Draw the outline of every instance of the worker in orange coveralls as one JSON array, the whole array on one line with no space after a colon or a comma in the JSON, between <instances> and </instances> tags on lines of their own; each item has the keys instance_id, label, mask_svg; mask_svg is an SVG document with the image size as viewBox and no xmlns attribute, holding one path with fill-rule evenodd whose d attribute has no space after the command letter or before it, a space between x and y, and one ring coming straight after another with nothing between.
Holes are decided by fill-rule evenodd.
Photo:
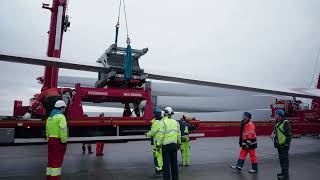
<instances>
[{"instance_id":1,"label":"worker in orange coveralls","mask_svg":"<svg viewBox=\"0 0 320 180\"><path fill-rule=\"evenodd\" d=\"M53 109L55 104L57 101L62 99L62 95L67 92L70 92L70 89L66 88L51 88L49 85L48 88L44 88L42 92L40 94L35 100L35 101L32 105L28 110L29 116L31 116L32 112L34 112L38 107L41 103L43 105L46 111L46 117L49 117L50 114Z\"/></svg>"},{"instance_id":2,"label":"worker in orange coveralls","mask_svg":"<svg viewBox=\"0 0 320 180\"><path fill-rule=\"evenodd\" d=\"M102 142L97 142L96 145L96 156L103 156L104 154L103 155L104 143ZM104 117L104 113L102 113L98 116L100 117Z\"/></svg>"},{"instance_id":3,"label":"worker in orange coveralls","mask_svg":"<svg viewBox=\"0 0 320 180\"><path fill-rule=\"evenodd\" d=\"M256 137L255 126L251 120L251 116L252 116L249 112L245 112L243 115L243 119L241 123L240 130L239 144L241 148L240 152L240 156L238 161L236 165L230 167L238 172L241 172L241 170L244 164L247 154L249 153L252 164L252 169L249 170L249 173L253 174L258 172L257 160L256 155L257 141Z\"/></svg>"}]
</instances>

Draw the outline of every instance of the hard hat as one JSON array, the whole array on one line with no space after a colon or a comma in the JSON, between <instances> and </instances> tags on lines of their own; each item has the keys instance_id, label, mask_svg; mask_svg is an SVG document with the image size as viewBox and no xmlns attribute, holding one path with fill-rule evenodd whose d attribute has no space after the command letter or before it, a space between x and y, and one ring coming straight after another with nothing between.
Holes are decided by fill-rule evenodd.
<instances>
[{"instance_id":1,"label":"hard hat","mask_svg":"<svg viewBox=\"0 0 320 180\"><path fill-rule=\"evenodd\" d=\"M190 120L192 118L187 114L183 114L182 118L185 120Z\"/></svg>"},{"instance_id":2,"label":"hard hat","mask_svg":"<svg viewBox=\"0 0 320 180\"><path fill-rule=\"evenodd\" d=\"M155 108L154 111L154 115L156 116L160 116L162 113L161 109L157 108Z\"/></svg>"},{"instance_id":3,"label":"hard hat","mask_svg":"<svg viewBox=\"0 0 320 180\"><path fill-rule=\"evenodd\" d=\"M279 109L277 109L275 113L276 114L280 116L285 117L285 112L283 110Z\"/></svg>"},{"instance_id":4,"label":"hard hat","mask_svg":"<svg viewBox=\"0 0 320 180\"><path fill-rule=\"evenodd\" d=\"M249 118L250 120L252 116L251 113L248 112L244 112L243 115Z\"/></svg>"},{"instance_id":5,"label":"hard hat","mask_svg":"<svg viewBox=\"0 0 320 180\"><path fill-rule=\"evenodd\" d=\"M31 117L31 113L27 112L27 114L26 112L22 118L25 119L30 119Z\"/></svg>"},{"instance_id":6,"label":"hard hat","mask_svg":"<svg viewBox=\"0 0 320 180\"><path fill-rule=\"evenodd\" d=\"M172 108L170 107L166 107L164 110L165 114L173 115L174 113Z\"/></svg>"},{"instance_id":7,"label":"hard hat","mask_svg":"<svg viewBox=\"0 0 320 180\"><path fill-rule=\"evenodd\" d=\"M57 108L66 107L66 105L64 101L60 100L56 101L56 102L54 107Z\"/></svg>"}]
</instances>

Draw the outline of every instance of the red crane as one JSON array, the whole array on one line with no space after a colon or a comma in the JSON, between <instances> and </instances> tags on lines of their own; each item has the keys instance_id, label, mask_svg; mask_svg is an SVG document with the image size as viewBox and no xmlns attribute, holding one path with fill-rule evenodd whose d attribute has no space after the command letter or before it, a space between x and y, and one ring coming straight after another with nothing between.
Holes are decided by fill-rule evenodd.
<instances>
[{"instance_id":1,"label":"red crane","mask_svg":"<svg viewBox=\"0 0 320 180\"><path fill-rule=\"evenodd\" d=\"M271 106L273 112L279 108L285 110L289 119L293 125L294 134L320 134L320 112L319 107L320 101L318 96L300 93L292 93L248 87L211 82L153 74L146 74L139 66L138 59L148 51L146 48L141 50L131 49L130 55L132 55L132 67L130 65L131 79L124 78L124 67L127 62L123 62L128 52L125 48L118 47L117 44L112 44L97 61L105 66L100 67L81 65L69 63L62 63L46 60L16 57L8 55L1 55L0 60L5 61L25 63L45 66L44 77L38 78L43 84L42 90L52 87L57 87L58 75L58 66L62 68L87 70L95 72L99 72L99 79L96 84L96 88L82 87L77 83L71 93L67 95L68 106L67 113L70 137L89 136L87 139L79 138L70 139L75 142L79 142L100 140L132 140L141 139L141 136L123 136L126 135L141 135L149 128L150 122L153 116L153 103L151 97L151 89L150 84L145 82L147 77L154 79L185 83L233 89L254 91L255 92L301 97L313 99L313 106L309 109L304 109L299 106L300 102L295 100L280 100ZM0 130L8 130L8 141L5 143L22 142L45 142L45 139L34 141L26 138L38 138L43 136L45 121L27 121L20 118L26 111L28 107L22 106L22 101L15 101L14 106L14 116L9 118L12 120L2 119L0 122ZM53 57L60 58L61 52L63 34L70 25L69 19L66 14L67 6L67 0L53 0L51 8L48 4L43 4L42 8L50 10L51 14L51 18L49 34L49 40L47 53L48 57ZM212 137L235 136L239 134L239 122L232 122L228 121L220 122L202 122L194 119L192 123L199 128L195 131L206 137ZM99 103L104 102L113 102L122 103L124 107L123 117L85 117L82 108L83 102ZM270 135L274 125L272 121L256 122L257 132L258 135ZM132 117L130 105L133 103L135 111L139 107L142 112L134 111L137 117ZM45 113L43 107L41 107L34 113L40 117ZM320 90L320 80L316 86ZM14 139L24 138L17 141ZM107 136L111 138L103 138Z\"/></svg>"}]
</instances>

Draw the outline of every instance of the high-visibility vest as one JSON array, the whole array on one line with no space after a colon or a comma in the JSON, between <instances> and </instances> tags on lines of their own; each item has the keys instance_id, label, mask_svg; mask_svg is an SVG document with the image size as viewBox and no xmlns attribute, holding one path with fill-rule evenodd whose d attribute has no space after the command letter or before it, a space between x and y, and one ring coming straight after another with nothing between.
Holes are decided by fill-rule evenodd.
<instances>
[{"instance_id":1,"label":"high-visibility vest","mask_svg":"<svg viewBox=\"0 0 320 180\"><path fill-rule=\"evenodd\" d=\"M62 114L57 114L53 116L48 118L46 124L46 134L47 140L50 138L60 138L62 143L66 143L67 141L67 125L65 116Z\"/></svg>"},{"instance_id":2,"label":"high-visibility vest","mask_svg":"<svg viewBox=\"0 0 320 180\"><path fill-rule=\"evenodd\" d=\"M283 145L285 142L287 137L285 136L283 127L286 122L290 122L287 120L282 121L284 122L278 122L275 127L276 139L277 137L276 142L277 140L278 144Z\"/></svg>"},{"instance_id":3,"label":"high-visibility vest","mask_svg":"<svg viewBox=\"0 0 320 180\"><path fill-rule=\"evenodd\" d=\"M190 140L189 135L189 131L187 126L186 125L184 133L185 135L181 137L181 141L184 142L189 142Z\"/></svg>"},{"instance_id":4,"label":"high-visibility vest","mask_svg":"<svg viewBox=\"0 0 320 180\"><path fill-rule=\"evenodd\" d=\"M160 120L154 119L150 122L152 123L151 129L147 134L147 136L153 138L154 145L155 144L160 140L160 135L159 133L161 124L159 123L161 123Z\"/></svg>"},{"instance_id":5,"label":"high-visibility vest","mask_svg":"<svg viewBox=\"0 0 320 180\"><path fill-rule=\"evenodd\" d=\"M177 121L166 116L160 121L160 129L159 133L160 137L160 141L156 144L159 145L166 145L174 143L175 144L181 144L181 135L180 126L178 122Z\"/></svg>"}]
</instances>

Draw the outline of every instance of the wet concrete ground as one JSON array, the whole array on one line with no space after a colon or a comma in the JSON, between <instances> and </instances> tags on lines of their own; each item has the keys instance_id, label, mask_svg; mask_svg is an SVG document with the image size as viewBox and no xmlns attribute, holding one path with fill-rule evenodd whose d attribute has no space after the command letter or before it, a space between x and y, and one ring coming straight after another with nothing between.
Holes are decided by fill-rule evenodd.
<instances>
[{"instance_id":1,"label":"wet concrete ground","mask_svg":"<svg viewBox=\"0 0 320 180\"><path fill-rule=\"evenodd\" d=\"M276 174L280 169L277 155L270 138L266 137L258 137L258 149L259 173L256 175L251 175L247 173L251 166L248 158L241 174L234 173L228 166L237 160L239 148L236 137L230 138L221 138L199 139L191 143L192 157L192 166L180 168L180 180L207 180L211 179L228 180L269 180L276 179ZM97 158L94 154L90 155L82 155L81 144L71 144L68 147L63 166L63 180L128 180L140 180L155 179L153 176L152 152L148 142L131 142L123 144L105 144L105 155ZM47 145L37 145L35 146L22 146L0 147L0 179L16 180L29 179L36 180L46 178L44 177L47 159ZM291 180L317 180L320 176L320 139L315 139L311 137L304 137L300 139L294 139L290 151L290 172Z\"/></svg>"}]
</instances>

